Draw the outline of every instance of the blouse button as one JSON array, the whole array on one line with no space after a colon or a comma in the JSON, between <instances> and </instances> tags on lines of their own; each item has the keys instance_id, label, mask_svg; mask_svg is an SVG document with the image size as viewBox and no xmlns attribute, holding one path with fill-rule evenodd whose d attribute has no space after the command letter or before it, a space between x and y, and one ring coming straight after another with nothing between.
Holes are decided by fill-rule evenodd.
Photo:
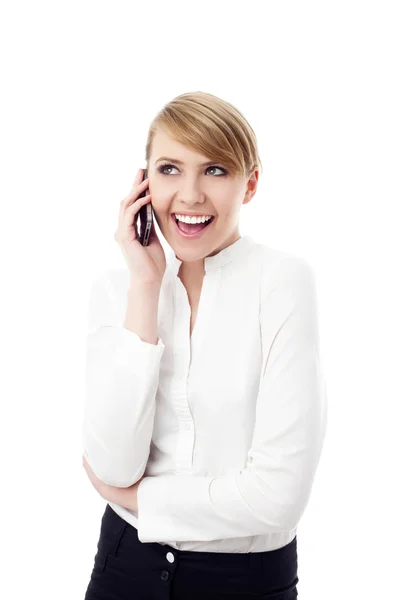
<instances>
[{"instance_id":1,"label":"blouse button","mask_svg":"<svg viewBox=\"0 0 400 600\"><path fill-rule=\"evenodd\" d=\"M174 553L168 552L166 556L167 560L171 563L173 563L175 559L174 555L172 554Z\"/></svg>"}]
</instances>

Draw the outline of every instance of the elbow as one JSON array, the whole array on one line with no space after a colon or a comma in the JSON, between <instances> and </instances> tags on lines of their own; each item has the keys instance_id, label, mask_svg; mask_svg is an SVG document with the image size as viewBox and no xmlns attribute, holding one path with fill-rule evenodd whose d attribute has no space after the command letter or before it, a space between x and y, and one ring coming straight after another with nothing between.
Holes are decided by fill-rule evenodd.
<instances>
[{"instance_id":1,"label":"elbow","mask_svg":"<svg viewBox=\"0 0 400 600\"><path fill-rule=\"evenodd\" d=\"M306 509L310 499L313 487L314 473L313 473L301 481L297 482L297 485L293 485L292 492L290 496L292 501L289 501L289 496L287 503L281 505L282 510L278 519L282 528L282 531L291 531L297 527Z\"/></svg>"},{"instance_id":2,"label":"elbow","mask_svg":"<svg viewBox=\"0 0 400 600\"><path fill-rule=\"evenodd\" d=\"M140 469L136 471L128 470L130 471L123 471L120 469L113 467L103 472L103 477L98 477L105 483L111 486L115 487L126 488L130 487L139 481L142 477L145 469Z\"/></svg>"},{"instance_id":3,"label":"elbow","mask_svg":"<svg viewBox=\"0 0 400 600\"><path fill-rule=\"evenodd\" d=\"M140 461L137 460L137 453L128 451L112 452L106 449L97 438L91 428L86 422L83 429L82 443L84 450L84 454L95 475L102 481L108 485L115 487L127 488L133 485L141 479L145 471L148 459L148 454L142 456Z\"/></svg>"},{"instance_id":4,"label":"elbow","mask_svg":"<svg viewBox=\"0 0 400 600\"><path fill-rule=\"evenodd\" d=\"M292 500L286 504L282 503L271 503L270 507L271 511L268 515L265 515L264 519L267 525L267 531L273 530L280 533L284 533L289 531L293 531L298 525L306 508L308 502L308 498L301 498L297 495L296 502Z\"/></svg>"},{"instance_id":5,"label":"elbow","mask_svg":"<svg viewBox=\"0 0 400 600\"><path fill-rule=\"evenodd\" d=\"M304 512L305 506L297 504L297 505L291 507L280 515L278 522L280 524L279 528L281 532L286 532L294 530L297 527Z\"/></svg>"},{"instance_id":6,"label":"elbow","mask_svg":"<svg viewBox=\"0 0 400 600\"><path fill-rule=\"evenodd\" d=\"M104 454L100 455L85 449L84 453L87 460L96 477L106 484L115 487L126 488L130 487L139 481L145 472L146 462L139 465L132 463L127 464L121 457L117 457Z\"/></svg>"},{"instance_id":7,"label":"elbow","mask_svg":"<svg viewBox=\"0 0 400 600\"><path fill-rule=\"evenodd\" d=\"M249 496L248 504L252 507L253 514L257 514L262 525L260 531L281 533L292 531L297 527L308 504L312 488L312 477L306 477L300 477L295 473L286 471L282 469L278 478L273 482L272 476L265 478L265 473L252 472L252 492Z\"/></svg>"}]
</instances>

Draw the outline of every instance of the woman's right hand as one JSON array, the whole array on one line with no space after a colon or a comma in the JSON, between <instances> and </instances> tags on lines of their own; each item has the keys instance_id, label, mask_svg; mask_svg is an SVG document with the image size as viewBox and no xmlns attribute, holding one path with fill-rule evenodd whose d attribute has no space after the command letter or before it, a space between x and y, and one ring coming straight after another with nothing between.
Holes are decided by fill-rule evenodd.
<instances>
[{"instance_id":1,"label":"woman's right hand","mask_svg":"<svg viewBox=\"0 0 400 600\"><path fill-rule=\"evenodd\" d=\"M152 225L149 242L149 246L142 246L138 238L137 229L135 225L136 216L140 208L145 204L150 202L151 194L148 194L144 197L138 199L139 195L148 187L148 179L142 181L143 173L143 169L139 169L130 192L127 197L122 200L120 204L120 210L117 230L114 235L114 239L119 243L132 277L132 281L140 283L155 283L160 285L166 269L166 260L165 253L156 233L154 222Z\"/></svg>"}]
</instances>

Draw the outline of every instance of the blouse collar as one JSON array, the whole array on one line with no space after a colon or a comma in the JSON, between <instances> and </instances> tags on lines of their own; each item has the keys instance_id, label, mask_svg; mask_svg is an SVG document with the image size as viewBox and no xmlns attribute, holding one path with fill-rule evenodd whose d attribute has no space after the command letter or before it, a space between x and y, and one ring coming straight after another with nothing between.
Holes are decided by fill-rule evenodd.
<instances>
[{"instance_id":1,"label":"blouse collar","mask_svg":"<svg viewBox=\"0 0 400 600\"><path fill-rule=\"evenodd\" d=\"M248 249L253 242L253 240L250 236L246 235L241 237L233 243L223 249L213 256L204 257L204 268L206 273L212 270L217 269L238 258ZM176 257L174 250L170 247L167 253L167 265L172 271L176 276L183 261Z\"/></svg>"}]
</instances>

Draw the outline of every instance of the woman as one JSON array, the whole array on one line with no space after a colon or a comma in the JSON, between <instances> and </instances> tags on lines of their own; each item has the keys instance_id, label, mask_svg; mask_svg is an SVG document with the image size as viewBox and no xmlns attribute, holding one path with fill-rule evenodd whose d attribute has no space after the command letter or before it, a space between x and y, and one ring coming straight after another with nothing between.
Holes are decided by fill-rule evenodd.
<instances>
[{"instance_id":1,"label":"woman","mask_svg":"<svg viewBox=\"0 0 400 600\"><path fill-rule=\"evenodd\" d=\"M212 95L200 92L180 95L164 107L151 124L146 147L147 181L139 170L130 193L121 203L116 238L129 268L108 270L95 279L90 296L87 366L87 393L83 432L84 453L83 464L94 487L107 502L86 600L146 598L180 600L269 598L284 600L297 598L297 525L307 505L322 448L326 426L326 394L320 363L315 273L305 259L260 243L239 233L240 209L256 194L260 162L255 134L245 118L232 105ZM170 248L166 256L153 226L150 245L141 246L134 222L138 209L150 200L161 231ZM148 186L150 193L138 199Z\"/></svg>"}]
</instances>

